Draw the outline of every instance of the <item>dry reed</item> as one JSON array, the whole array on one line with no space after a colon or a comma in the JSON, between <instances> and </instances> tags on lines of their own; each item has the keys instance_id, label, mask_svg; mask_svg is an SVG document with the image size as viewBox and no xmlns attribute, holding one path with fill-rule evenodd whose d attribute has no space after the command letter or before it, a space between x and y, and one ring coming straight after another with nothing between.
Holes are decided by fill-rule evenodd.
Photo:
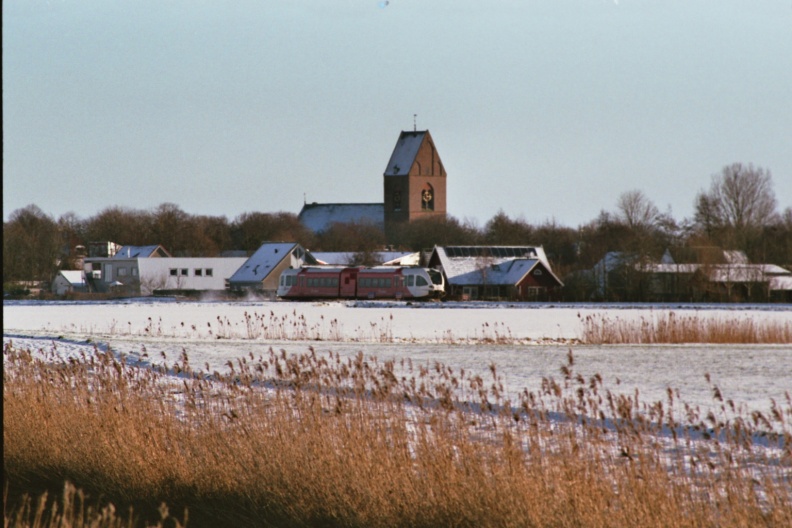
<instances>
[{"instance_id":1,"label":"dry reed","mask_svg":"<svg viewBox=\"0 0 792 528\"><path fill-rule=\"evenodd\" d=\"M694 315L680 316L672 311L666 314L660 313L634 320L627 320L600 315L578 316L582 324L582 342L588 344L681 344L698 343L721 344L792 344L792 321L758 321L749 317L722 319L718 319Z\"/></svg>"},{"instance_id":2,"label":"dry reed","mask_svg":"<svg viewBox=\"0 0 792 528\"><path fill-rule=\"evenodd\" d=\"M4 346L4 469L6 480L5 526L54 526L30 521L50 516L28 498L41 491L62 489L66 480L81 490L80 502L95 501L94 515L111 507L133 508L136 516L91 527L177 522L161 513L163 501L175 512L189 512L189 526L708 526L792 526L792 479L791 402L775 407L773 414L743 416L722 405L720 414L701 417L669 395L669 401L647 404L604 388L600 374L586 380L575 372L572 351L558 379L546 378L537 392L525 391L516 402L507 399L495 364L488 379L439 365L414 365L409 360L381 363L360 353L352 359L313 351L295 357L273 350L229 363L229 373L210 375L193 369L185 352L178 362L158 368L139 368L98 348L81 359L63 360L45 351L17 349L10 344Z\"/></svg>"}]
</instances>

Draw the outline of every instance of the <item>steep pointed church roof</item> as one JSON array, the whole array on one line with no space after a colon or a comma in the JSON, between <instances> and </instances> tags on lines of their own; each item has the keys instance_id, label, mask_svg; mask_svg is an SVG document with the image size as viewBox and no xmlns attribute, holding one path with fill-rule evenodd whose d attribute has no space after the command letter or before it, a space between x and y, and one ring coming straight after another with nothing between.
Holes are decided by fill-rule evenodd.
<instances>
[{"instance_id":1,"label":"steep pointed church roof","mask_svg":"<svg viewBox=\"0 0 792 528\"><path fill-rule=\"evenodd\" d=\"M407 175L412 167L421 146L424 140L429 135L428 131L402 131L384 173L385 176L392 176Z\"/></svg>"}]
</instances>

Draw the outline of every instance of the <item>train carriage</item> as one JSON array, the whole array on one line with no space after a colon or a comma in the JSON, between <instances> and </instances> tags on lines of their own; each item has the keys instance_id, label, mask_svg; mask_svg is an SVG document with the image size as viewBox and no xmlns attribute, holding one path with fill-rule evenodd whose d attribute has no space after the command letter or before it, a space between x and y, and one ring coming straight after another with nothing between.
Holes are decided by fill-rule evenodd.
<instances>
[{"instance_id":1,"label":"train carriage","mask_svg":"<svg viewBox=\"0 0 792 528\"><path fill-rule=\"evenodd\" d=\"M443 275L436 270L416 267L397 266L393 267L384 266L368 268L364 267L348 267L344 268L313 266L286 270L281 274L277 295L285 299L315 299L326 298L349 299L426 299L443 297L445 290Z\"/></svg>"}]
</instances>

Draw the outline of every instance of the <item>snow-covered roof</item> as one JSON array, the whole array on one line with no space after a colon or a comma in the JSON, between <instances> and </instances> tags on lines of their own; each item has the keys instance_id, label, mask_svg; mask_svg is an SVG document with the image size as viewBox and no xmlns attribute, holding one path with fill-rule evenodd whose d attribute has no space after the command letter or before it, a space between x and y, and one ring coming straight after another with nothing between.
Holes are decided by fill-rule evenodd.
<instances>
[{"instance_id":1,"label":"snow-covered roof","mask_svg":"<svg viewBox=\"0 0 792 528\"><path fill-rule=\"evenodd\" d=\"M435 252L439 259L442 270L451 284L458 285L479 285L484 283L494 285L514 285L518 283L540 263L555 279L560 284L563 283L555 276L546 260L546 255L541 247L525 246L450 246L448 247L435 247Z\"/></svg>"},{"instance_id":2,"label":"snow-covered roof","mask_svg":"<svg viewBox=\"0 0 792 528\"><path fill-rule=\"evenodd\" d=\"M118 250L112 258L118 259L139 258L148 258L153 256L158 253L158 256L165 257L171 256L159 245L136 246L130 245L125 245Z\"/></svg>"},{"instance_id":3,"label":"snow-covered roof","mask_svg":"<svg viewBox=\"0 0 792 528\"><path fill-rule=\"evenodd\" d=\"M772 264L715 264L711 265L695 264L674 264L661 263L641 266L641 271L660 274L669 273L692 274L700 270L706 274L711 282L764 282L771 278L792 277L792 273L782 267Z\"/></svg>"},{"instance_id":4,"label":"snow-covered roof","mask_svg":"<svg viewBox=\"0 0 792 528\"><path fill-rule=\"evenodd\" d=\"M402 252L382 251L380 252L374 252L370 255L378 264L389 265L412 265L417 264L418 253ZM345 266L354 260L356 252L311 252L311 254L320 264L333 265L341 265ZM411 260L409 257L415 257Z\"/></svg>"},{"instance_id":5,"label":"snow-covered roof","mask_svg":"<svg viewBox=\"0 0 792 528\"><path fill-rule=\"evenodd\" d=\"M384 230L384 203L353 203L345 204L341 203L327 204L312 203L304 205L298 217L300 222L309 229L316 233L324 231L334 223L369 223Z\"/></svg>"},{"instance_id":6,"label":"snow-covered roof","mask_svg":"<svg viewBox=\"0 0 792 528\"><path fill-rule=\"evenodd\" d=\"M769 285L769 289L773 291L792 291L792 275L785 276L775 276L770 278Z\"/></svg>"},{"instance_id":7,"label":"snow-covered roof","mask_svg":"<svg viewBox=\"0 0 792 528\"><path fill-rule=\"evenodd\" d=\"M81 286L85 285L85 279L84 274L82 270L62 270L59 272L72 286Z\"/></svg>"},{"instance_id":8,"label":"snow-covered roof","mask_svg":"<svg viewBox=\"0 0 792 528\"><path fill-rule=\"evenodd\" d=\"M542 246L437 246L435 249L440 257L444 257L450 259L471 257L480 258L486 258L494 261L500 259L529 258L536 258L540 260L549 268L549 264L546 255Z\"/></svg>"},{"instance_id":9,"label":"snow-covered roof","mask_svg":"<svg viewBox=\"0 0 792 528\"><path fill-rule=\"evenodd\" d=\"M428 131L402 131L389 161L384 172L384 176L395 175L404 175L408 174L414 162L421 145Z\"/></svg>"},{"instance_id":10,"label":"snow-covered roof","mask_svg":"<svg viewBox=\"0 0 792 528\"><path fill-rule=\"evenodd\" d=\"M299 244L290 242L288 243L265 243L252 255L248 258L245 262L229 279L229 283L254 283L263 281L277 266L285 258L294 258L297 265L301 265L303 260L313 263L315 259L305 252Z\"/></svg>"}]
</instances>

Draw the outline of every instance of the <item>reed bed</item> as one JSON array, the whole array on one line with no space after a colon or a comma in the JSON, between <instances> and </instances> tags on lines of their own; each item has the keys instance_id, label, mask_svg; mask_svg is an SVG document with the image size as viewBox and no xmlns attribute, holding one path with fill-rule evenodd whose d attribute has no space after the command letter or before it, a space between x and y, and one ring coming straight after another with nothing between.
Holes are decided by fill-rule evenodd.
<instances>
[{"instance_id":1,"label":"reed bed","mask_svg":"<svg viewBox=\"0 0 792 528\"><path fill-rule=\"evenodd\" d=\"M658 313L648 317L642 317L638 320L628 320L597 314L584 317L578 316L582 323L582 342L589 344L683 344L698 343L721 344L792 344L792 321L762 321L747 317L719 319L695 315L681 316L672 311L668 313Z\"/></svg>"},{"instance_id":2,"label":"reed bed","mask_svg":"<svg viewBox=\"0 0 792 528\"><path fill-rule=\"evenodd\" d=\"M719 412L703 416L668 393L668 401L648 403L609 391L599 374L587 379L576 373L572 350L557 379L548 377L536 391L525 390L516 401L507 400L496 364L486 378L440 365L414 365L409 360L381 362L362 353L346 360L335 353L291 355L273 350L237 359L224 374L203 372L190 365L186 350L177 361L146 369L98 348L81 358L61 359L50 351L18 349L9 343L4 348L4 425L5 526L392 526L792 526L792 400L774 406L771 415L741 414L712 387L722 404Z\"/></svg>"}]
</instances>

